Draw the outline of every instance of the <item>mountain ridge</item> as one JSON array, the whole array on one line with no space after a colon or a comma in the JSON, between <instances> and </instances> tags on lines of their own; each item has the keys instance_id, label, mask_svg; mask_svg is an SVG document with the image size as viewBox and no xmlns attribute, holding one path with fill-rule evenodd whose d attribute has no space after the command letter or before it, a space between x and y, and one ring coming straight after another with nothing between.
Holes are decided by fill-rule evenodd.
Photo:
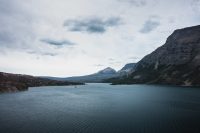
<instances>
[{"instance_id":1,"label":"mountain ridge","mask_svg":"<svg viewBox=\"0 0 200 133\"><path fill-rule=\"evenodd\" d=\"M103 82L108 79L118 77L123 76L129 73L132 67L134 67L134 64L136 63L128 63L130 64L126 64L123 68L118 71L117 71L114 69L110 67L108 67L98 71L98 72L92 74L81 76L76 76L63 78L53 77L43 77L45 78L61 81L65 81L80 82L95 83L99 83Z\"/></svg>"},{"instance_id":2,"label":"mountain ridge","mask_svg":"<svg viewBox=\"0 0 200 133\"><path fill-rule=\"evenodd\" d=\"M134 71L126 78L110 79L115 84L132 84L139 83L164 84L192 86L196 86L200 85L200 29L200 25L197 26L189 27L181 29L175 30L167 39L164 45L161 46L151 53L147 55L143 58L137 63Z\"/></svg>"}]
</instances>

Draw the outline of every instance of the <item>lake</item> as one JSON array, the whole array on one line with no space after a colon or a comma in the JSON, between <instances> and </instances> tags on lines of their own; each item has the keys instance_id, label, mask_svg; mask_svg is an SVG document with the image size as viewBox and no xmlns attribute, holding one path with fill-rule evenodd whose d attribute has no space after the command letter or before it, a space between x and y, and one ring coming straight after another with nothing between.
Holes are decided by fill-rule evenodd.
<instances>
[{"instance_id":1,"label":"lake","mask_svg":"<svg viewBox=\"0 0 200 133\"><path fill-rule=\"evenodd\" d=\"M184 133L182 132L191 133L200 133L200 88L181 87L146 85L118 85L114 86L107 84L88 84L83 86L41 87L29 88L28 91L13 93L8 93L0 94L0 133Z\"/></svg>"}]
</instances>

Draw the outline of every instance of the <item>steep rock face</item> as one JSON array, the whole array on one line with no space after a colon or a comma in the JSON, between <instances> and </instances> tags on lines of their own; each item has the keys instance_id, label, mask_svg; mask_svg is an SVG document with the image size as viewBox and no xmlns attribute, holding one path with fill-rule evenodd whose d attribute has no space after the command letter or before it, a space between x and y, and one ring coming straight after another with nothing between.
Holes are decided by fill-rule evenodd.
<instances>
[{"instance_id":1,"label":"steep rock face","mask_svg":"<svg viewBox=\"0 0 200 133\"><path fill-rule=\"evenodd\" d=\"M174 31L172 35L169 36L165 44L157 49L153 52L150 54L146 56L140 61L136 64L136 67L134 72L127 78L119 79L114 82L119 83L152 83L161 84L184 85L200 85L200 26L193 26L195 27L190 27Z\"/></svg>"},{"instance_id":2,"label":"steep rock face","mask_svg":"<svg viewBox=\"0 0 200 133\"><path fill-rule=\"evenodd\" d=\"M141 66L142 64L147 65L158 64L158 66L161 65L179 65L187 63L191 61L196 57L196 59L198 59L200 55L200 44L199 46L200 38L200 26L197 26L193 27L177 30L171 35L169 36L166 42L163 46L160 47L152 53L143 58L139 63Z\"/></svg>"}]
</instances>

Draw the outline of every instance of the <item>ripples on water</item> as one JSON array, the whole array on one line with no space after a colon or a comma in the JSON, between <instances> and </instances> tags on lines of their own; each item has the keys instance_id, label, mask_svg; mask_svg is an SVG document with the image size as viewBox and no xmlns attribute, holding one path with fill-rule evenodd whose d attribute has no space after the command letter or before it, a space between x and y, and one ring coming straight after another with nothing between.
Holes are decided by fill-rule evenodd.
<instances>
[{"instance_id":1,"label":"ripples on water","mask_svg":"<svg viewBox=\"0 0 200 133\"><path fill-rule=\"evenodd\" d=\"M107 84L87 84L89 85L75 87L71 86L63 87L45 87L29 88L29 91L14 93L0 94L0 133L184 133L182 132L191 133L200 133L200 89L196 88L188 88L159 86L137 85L131 85L111 86Z\"/></svg>"}]
</instances>

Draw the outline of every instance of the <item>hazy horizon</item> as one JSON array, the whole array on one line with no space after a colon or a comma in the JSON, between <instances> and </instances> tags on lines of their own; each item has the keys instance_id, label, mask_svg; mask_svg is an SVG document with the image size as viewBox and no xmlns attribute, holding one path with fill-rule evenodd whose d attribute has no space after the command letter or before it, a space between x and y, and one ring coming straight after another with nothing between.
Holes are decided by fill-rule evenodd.
<instances>
[{"instance_id":1,"label":"hazy horizon","mask_svg":"<svg viewBox=\"0 0 200 133\"><path fill-rule=\"evenodd\" d=\"M50 1L46 0L0 0L0 23L1 27L0 32L0 71L4 72L13 73L28 74L38 76L54 76L65 77L91 74L107 67L111 67L117 70L121 69L126 63L133 63L138 61L146 55L150 53L158 47L164 44L168 36L176 29L198 25L200 21L200 0L180 0L174 1L170 0L166 1L152 0L75 0L71 1L59 0L54 0Z\"/></svg>"}]
</instances>

